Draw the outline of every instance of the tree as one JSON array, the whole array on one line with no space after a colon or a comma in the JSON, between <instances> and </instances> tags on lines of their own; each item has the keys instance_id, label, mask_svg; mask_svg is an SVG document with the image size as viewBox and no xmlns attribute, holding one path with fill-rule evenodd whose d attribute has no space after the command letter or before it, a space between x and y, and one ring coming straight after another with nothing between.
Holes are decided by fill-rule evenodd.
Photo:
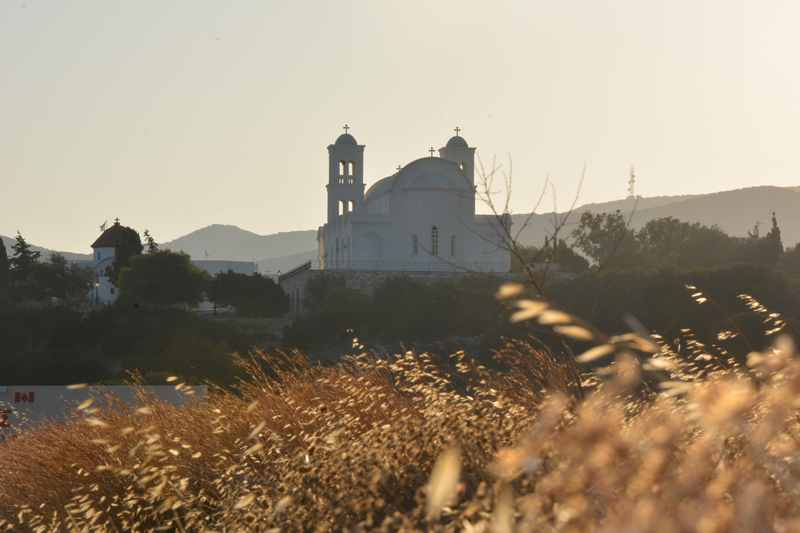
<instances>
[{"instance_id":1,"label":"tree","mask_svg":"<svg viewBox=\"0 0 800 533\"><path fill-rule=\"evenodd\" d=\"M779 270L795 281L800 281L800 244L798 244L793 248L785 251L778 264Z\"/></svg>"},{"instance_id":2,"label":"tree","mask_svg":"<svg viewBox=\"0 0 800 533\"><path fill-rule=\"evenodd\" d=\"M561 271L572 273L582 273L588 270L590 265L588 260L576 252L572 247L568 245L564 239L555 239L551 240L547 240L544 252L545 259L553 264L558 266ZM553 244L554 240L556 244Z\"/></svg>"},{"instance_id":3,"label":"tree","mask_svg":"<svg viewBox=\"0 0 800 533\"><path fill-rule=\"evenodd\" d=\"M589 269L589 261L578 253L563 239L558 239L555 247L552 240L547 239L545 245L541 248L530 246L518 245L519 253L511 256L511 272L525 274L527 270L522 262L536 269L536 263L544 265L548 263L557 267L559 271L577 274L585 272Z\"/></svg>"},{"instance_id":4,"label":"tree","mask_svg":"<svg viewBox=\"0 0 800 533\"><path fill-rule=\"evenodd\" d=\"M217 305L229 305L235 307L241 315L255 317L273 317L283 315L288 309L288 297L274 281L257 273L250 275L240 274L230 271L216 275L212 283L211 298Z\"/></svg>"},{"instance_id":5,"label":"tree","mask_svg":"<svg viewBox=\"0 0 800 533\"><path fill-rule=\"evenodd\" d=\"M578 227L574 230L572 234L576 247L588 257L593 260L597 269L614 268L627 268L638 265L640 259L638 245L634 232L629 226L620 210L613 213L600 213L584 212L581 216Z\"/></svg>"},{"instance_id":6,"label":"tree","mask_svg":"<svg viewBox=\"0 0 800 533\"><path fill-rule=\"evenodd\" d=\"M156 253L160 249L157 243L148 230L146 229L144 232L144 236L147 253L150 254Z\"/></svg>"},{"instance_id":7,"label":"tree","mask_svg":"<svg viewBox=\"0 0 800 533\"><path fill-rule=\"evenodd\" d=\"M335 299L330 295L339 293L346 288L346 283L343 277L333 274L322 273L322 275L311 278L306 285L306 293L304 305L307 310L311 313L321 312L326 303Z\"/></svg>"},{"instance_id":8,"label":"tree","mask_svg":"<svg viewBox=\"0 0 800 533\"><path fill-rule=\"evenodd\" d=\"M40 252L33 250L31 246L18 231L15 243L12 247L14 254L9 262L12 279L17 280L24 280L32 273L34 266L39 260L40 256Z\"/></svg>"},{"instance_id":9,"label":"tree","mask_svg":"<svg viewBox=\"0 0 800 533\"><path fill-rule=\"evenodd\" d=\"M649 221L636 235L640 248L643 262L653 268L666 267L681 269L709 268L725 265L731 261L738 245L736 239L729 236L717 227L709 227L696 223L682 222L670 216Z\"/></svg>"},{"instance_id":10,"label":"tree","mask_svg":"<svg viewBox=\"0 0 800 533\"><path fill-rule=\"evenodd\" d=\"M144 249L138 232L131 228L120 226L120 230L115 246L115 258L113 263L109 270L109 276L112 282L118 287L120 282L120 274L124 268L128 266L132 258L141 255ZM114 226L119 226L117 221Z\"/></svg>"},{"instance_id":11,"label":"tree","mask_svg":"<svg viewBox=\"0 0 800 533\"><path fill-rule=\"evenodd\" d=\"M91 268L78 266L74 264L69 264L64 256L54 252L50 258L49 262L37 264L34 269L32 278L34 288L38 298L56 298L62 301L81 301L85 300L95 275Z\"/></svg>"},{"instance_id":12,"label":"tree","mask_svg":"<svg viewBox=\"0 0 800 533\"><path fill-rule=\"evenodd\" d=\"M757 222L752 231L748 231L748 237L739 240L740 244L739 249L734 259L737 262L766 266L771 268L776 266L783 253L783 247L781 233L775 213L772 213L772 225L770 231L763 237L761 237L758 223Z\"/></svg>"},{"instance_id":13,"label":"tree","mask_svg":"<svg viewBox=\"0 0 800 533\"><path fill-rule=\"evenodd\" d=\"M128 266L122 270L119 277L120 301L131 304L142 304L154 306L170 306L179 304L196 305L201 299L208 282L208 274L193 265L188 255L164 250L145 255L138 255L131 258Z\"/></svg>"},{"instance_id":14,"label":"tree","mask_svg":"<svg viewBox=\"0 0 800 533\"><path fill-rule=\"evenodd\" d=\"M773 211L771 221L772 225L770 230L765 237L765 243L763 247L765 255L765 262L770 265L776 265L784 251L780 229L775 212Z\"/></svg>"},{"instance_id":15,"label":"tree","mask_svg":"<svg viewBox=\"0 0 800 533\"><path fill-rule=\"evenodd\" d=\"M8 291L10 284L10 278L9 263L6 248L1 238L0 241L0 302L6 299L8 295Z\"/></svg>"}]
</instances>

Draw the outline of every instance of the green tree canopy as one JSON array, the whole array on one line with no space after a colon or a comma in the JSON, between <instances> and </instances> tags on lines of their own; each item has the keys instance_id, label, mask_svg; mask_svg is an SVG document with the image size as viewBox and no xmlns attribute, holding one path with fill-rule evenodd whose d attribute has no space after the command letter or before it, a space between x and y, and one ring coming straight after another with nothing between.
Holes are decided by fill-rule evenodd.
<instances>
[{"instance_id":1,"label":"green tree canopy","mask_svg":"<svg viewBox=\"0 0 800 533\"><path fill-rule=\"evenodd\" d=\"M53 253L47 263L39 263L35 266L33 274L33 286L39 298L56 298L62 301L78 302L84 300L87 296L95 276L94 271L90 268L70 264L62 254Z\"/></svg>"},{"instance_id":2,"label":"green tree canopy","mask_svg":"<svg viewBox=\"0 0 800 533\"><path fill-rule=\"evenodd\" d=\"M512 253L511 262L511 272L523 274L527 273L525 264L533 266L536 271L541 265L548 264L555 266L554 270L575 274L586 272L589 268L589 262L586 258L579 254L563 239L557 239L555 246L552 241L548 239L544 247L528 246L518 246L519 255Z\"/></svg>"},{"instance_id":3,"label":"green tree canopy","mask_svg":"<svg viewBox=\"0 0 800 533\"><path fill-rule=\"evenodd\" d=\"M637 266L640 258L639 251L639 245L634 232L628 225L621 211L617 210L613 213L600 213L584 212L581 216L578 227L573 231L572 236L576 247L586 256L593 260L596 266L600 268L628 268Z\"/></svg>"},{"instance_id":4,"label":"green tree canopy","mask_svg":"<svg viewBox=\"0 0 800 533\"><path fill-rule=\"evenodd\" d=\"M785 251L779 262L778 267L786 276L800 283L800 244L798 244L790 249Z\"/></svg>"},{"instance_id":5,"label":"green tree canopy","mask_svg":"<svg viewBox=\"0 0 800 533\"><path fill-rule=\"evenodd\" d=\"M668 267L682 269L707 268L725 264L732 260L738 245L737 240L729 236L717 227L709 227L696 223L683 222L671 217L650 220L636 235L639 244L643 262L652 267Z\"/></svg>"},{"instance_id":6,"label":"green tree canopy","mask_svg":"<svg viewBox=\"0 0 800 533\"><path fill-rule=\"evenodd\" d=\"M169 306L179 304L195 305L200 301L208 282L208 274L193 265L188 255L164 250L150 254L133 256L129 261L129 266L122 270L119 277L120 301L130 304L140 304L154 306Z\"/></svg>"},{"instance_id":7,"label":"green tree canopy","mask_svg":"<svg viewBox=\"0 0 800 533\"><path fill-rule=\"evenodd\" d=\"M110 268L109 277L114 284L120 287L120 273L129 265L132 258L141 255L144 249L139 233L132 228L120 226L117 222L114 226L119 226L119 232L116 237L114 262Z\"/></svg>"},{"instance_id":8,"label":"green tree canopy","mask_svg":"<svg viewBox=\"0 0 800 533\"><path fill-rule=\"evenodd\" d=\"M2 239L0 239L0 304L4 305L8 302L10 295L11 276L7 252Z\"/></svg>"},{"instance_id":9,"label":"green tree canopy","mask_svg":"<svg viewBox=\"0 0 800 533\"><path fill-rule=\"evenodd\" d=\"M10 283L10 276L8 256L5 246L1 238L0 241L0 299L1 301L6 294Z\"/></svg>"},{"instance_id":10,"label":"green tree canopy","mask_svg":"<svg viewBox=\"0 0 800 533\"><path fill-rule=\"evenodd\" d=\"M156 252L159 250L159 246L152 235L150 234L149 230L146 229L143 234L145 242L147 253L151 254Z\"/></svg>"},{"instance_id":11,"label":"green tree canopy","mask_svg":"<svg viewBox=\"0 0 800 533\"><path fill-rule=\"evenodd\" d=\"M242 316L262 317L271 317L280 316L288 310L288 297L278 285L271 279L256 273L248 275L228 271L216 275L212 283L211 298L217 305L229 305L235 307Z\"/></svg>"},{"instance_id":12,"label":"green tree canopy","mask_svg":"<svg viewBox=\"0 0 800 533\"><path fill-rule=\"evenodd\" d=\"M26 241L22 235L18 231L14 245L12 245L13 255L9 262L12 279L17 280L24 280L32 273L34 266L39 260L40 256L40 252L33 250L31 245Z\"/></svg>"}]
</instances>

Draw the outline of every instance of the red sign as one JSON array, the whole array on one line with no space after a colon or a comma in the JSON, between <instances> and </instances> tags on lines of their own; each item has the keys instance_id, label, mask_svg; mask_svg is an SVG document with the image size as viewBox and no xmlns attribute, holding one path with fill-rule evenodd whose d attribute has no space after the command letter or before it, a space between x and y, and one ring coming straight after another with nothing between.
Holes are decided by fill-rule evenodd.
<instances>
[{"instance_id":1,"label":"red sign","mask_svg":"<svg viewBox=\"0 0 800 533\"><path fill-rule=\"evenodd\" d=\"M34 403L34 393L35 392L31 391L26 393L24 392L15 392L14 399L14 403Z\"/></svg>"}]
</instances>

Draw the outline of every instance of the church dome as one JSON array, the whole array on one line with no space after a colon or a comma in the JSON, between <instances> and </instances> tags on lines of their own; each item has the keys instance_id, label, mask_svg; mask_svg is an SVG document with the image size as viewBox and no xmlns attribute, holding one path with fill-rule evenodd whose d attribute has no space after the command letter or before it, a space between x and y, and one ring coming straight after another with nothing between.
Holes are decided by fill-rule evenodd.
<instances>
[{"instance_id":1,"label":"church dome","mask_svg":"<svg viewBox=\"0 0 800 533\"><path fill-rule=\"evenodd\" d=\"M459 135L451 137L448 141L446 146L449 148L468 148L468 144L464 138Z\"/></svg>"},{"instance_id":2,"label":"church dome","mask_svg":"<svg viewBox=\"0 0 800 533\"><path fill-rule=\"evenodd\" d=\"M139 235L136 231L129 227L123 226L117 222L113 225L104 231L92 245L91 248L115 248L124 244L132 242L141 242Z\"/></svg>"},{"instance_id":3,"label":"church dome","mask_svg":"<svg viewBox=\"0 0 800 533\"><path fill-rule=\"evenodd\" d=\"M337 138L335 142L336 145L357 145L357 141L353 136L348 133L344 133Z\"/></svg>"},{"instance_id":4,"label":"church dome","mask_svg":"<svg viewBox=\"0 0 800 533\"><path fill-rule=\"evenodd\" d=\"M368 202L372 199L389 191L393 188L397 175L392 175L379 180L369 187L365 194L364 201Z\"/></svg>"}]
</instances>

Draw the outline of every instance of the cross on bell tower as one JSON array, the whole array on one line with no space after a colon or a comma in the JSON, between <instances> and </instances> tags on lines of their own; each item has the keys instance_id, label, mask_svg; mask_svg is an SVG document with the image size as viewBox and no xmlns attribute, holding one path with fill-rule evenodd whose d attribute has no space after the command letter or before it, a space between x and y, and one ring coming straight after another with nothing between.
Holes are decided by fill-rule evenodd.
<instances>
[{"instance_id":1,"label":"cross on bell tower","mask_svg":"<svg viewBox=\"0 0 800 533\"><path fill-rule=\"evenodd\" d=\"M434 157L435 149L432 145L429 149L430 155L430 157Z\"/></svg>"},{"instance_id":2,"label":"cross on bell tower","mask_svg":"<svg viewBox=\"0 0 800 533\"><path fill-rule=\"evenodd\" d=\"M454 131L458 137L459 135L462 130L461 128L457 126L458 127L454 128Z\"/></svg>"},{"instance_id":3,"label":"cross on bell tower","mask_svg":"<svg viewBox=\"0 0 800 533\"><path fill-rule=\"evenodd\" d=\"M345 133L348 133L351 128L348 123L343 126Z\"/></svg>"}]
</instances>

